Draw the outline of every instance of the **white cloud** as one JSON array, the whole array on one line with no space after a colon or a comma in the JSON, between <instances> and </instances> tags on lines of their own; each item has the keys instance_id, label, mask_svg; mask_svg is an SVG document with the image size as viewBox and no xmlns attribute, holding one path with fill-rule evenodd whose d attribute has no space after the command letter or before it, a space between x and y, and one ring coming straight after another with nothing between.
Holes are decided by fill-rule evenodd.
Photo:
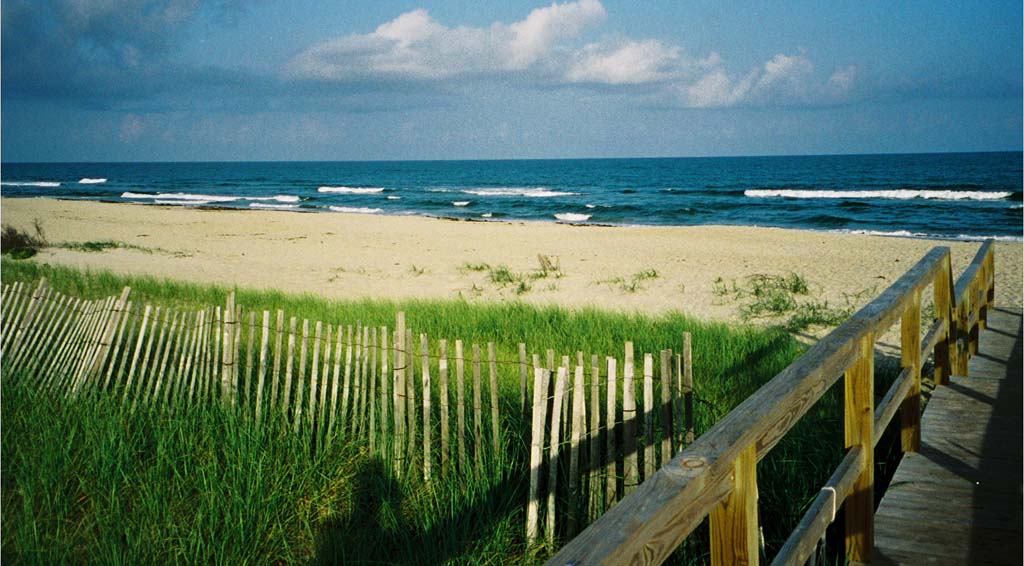
<instances>
[{"instance_id":1,"label":"white cloud","mask_svg":"<svg viewBox=\"0 0 1024 566\"><path fill-rule=\"evenodd\" d=\"M813 63L803 52L792 54L778 53L760 66L741 74L728 71L724 57L713 51L702 57L689 54L680 46L653 39L612 38L581 44L582 36L608 18L600 0L578 0L534 9L524 19L508 24L496 22L486 27L449 27L434 20L424 8L408 12L378 26L372 33L349 35L315 45L302 52L290 61L285 71L290 78L334 81L387 80L442 81L453 87L459 78L498 77L531 85L601 85L609 87L639 87L648 95L670 96L678 104L691 107L725 107L745 104L810 103L839 99L850 90L856 77L853 66L838 70L826 81L815 82Z\"/></svg>"}]
</instances>

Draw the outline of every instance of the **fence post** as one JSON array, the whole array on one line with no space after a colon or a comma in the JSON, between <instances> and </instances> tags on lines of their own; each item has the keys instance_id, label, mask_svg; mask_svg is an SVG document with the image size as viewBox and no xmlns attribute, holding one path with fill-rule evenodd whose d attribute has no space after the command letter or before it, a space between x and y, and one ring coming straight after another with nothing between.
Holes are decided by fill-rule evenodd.
<instances>
[{"instance_id":1,"label":"fence post","mask_svg":"<svg viewBox=\"0 0 1024 566\"><path fill-rule=\"evenodd\" d=\"M533 402L530 453L530 479L526 523L526 536L528 545L533 546L539 538L539 521L540 487L543 460L544 432L546 417L547 398L546 394L549 375L545 369L538 367L536 358L535 361Z\"/></svg>"},{"instance_id":2,"label":"fence post","mask_svg":"<svg viewBox=\"0 0 1024 566\"><path fill-rule=\"evenodd\" d=\"M233 379L235 361L234 356L235 352L233 347L234 343L235 323L235 294L232 290L228 295L225 309L223 315L223 343L221 376L222 394L222 401L227 406L235 406L236 384Z\"/></svg>"},{"instance_id":3,"label":"fence post","mask_svg":"<svg viewBox=\"0 0 1024 566\"><path fill-rule=\"evenodd\" d=\"M952 370L952 357L953 353L950 348L951 341L955 344L956 332L956 321L952 314L952 287L952 280L950 256L947 252L943 259L943 266L935 277L933 284L935 317L935 321L945 321L945 335L938 340L934 348L934 381L936 386L948 383Z\"/></svg>"},{"instance_id":4,"label":"fence post","mask_svg":"<svg viewBox=\"0 0 1024 566\"><path fill-rule=\"evenodd\" d=\"M865 456L864 467L861 471L846 502L846 533L845 537L847 558L852 562L870 562L873 547L874 481L873 428L874 410L874 332L869 332L860 340L858 360L846 371L844 380L845 396L845 445L847 449L859 445Z\"/></svg>"},{"instance_id":5,"label":"fence post","mask_svg":"<svg viewBox=\"0 0 1024 566\"><path fill-rule=\"evenodd\" d=\"M901 324L901 347L902 367L911 368L910 378L914 382L901 406L901 430L902 448L904 452L918 452L920 444L920 396L921 388L920 347L921 295L920 290L914 290L912 303L902 315Z\"/></svg>"},{"instance_id":6,"label":"fence post","mask_svg":"<svg viewBox=\"0 0 1024 566\"><path fill-rule=\"evenodd\" d=\"M751 444L738 455L733 465L733 488L729 495L712 510L709 519L711 546L711 561L712 565L742 564L757 565L759 558L759 534L757 501L756 460L756 445Z\"/></svg>"}]
</instances>

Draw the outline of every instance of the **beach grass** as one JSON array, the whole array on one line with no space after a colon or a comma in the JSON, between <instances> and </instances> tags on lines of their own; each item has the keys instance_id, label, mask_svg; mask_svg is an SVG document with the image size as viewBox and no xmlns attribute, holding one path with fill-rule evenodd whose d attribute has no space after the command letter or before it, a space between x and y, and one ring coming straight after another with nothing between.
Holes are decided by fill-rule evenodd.
<instances>
[{"instance_id":1,"label":"beach grass","mask_svg":"<svg viewBox=\"0 0 1024 566\"><path fill-rule=\"evenodd\" d=\"M395 477L357 443L338 442L326 450L312 451L310 438L275 426L256 428L239 416L212 405L178 413L123 413L115 401L102 397L87 403L44 398L20 385L3 388L3 557L26 563L102 562L285 563L385 562L390 563L531 563L545 558L552 549L525 547L523 508L527 485L524 445L509 445L505 468L485 477L444 479L431 484ZM562 354L580 350L620 356L624 340L632 340L640 352L680 347L684 330L693 334L697 434L705 430L801 354L805 348L782 328L699 322L678 312L654 315L532 306L518 302L337 300L268 290L236 289L238 304L316 320L391 324L396 310L405 310L410 327L434 337L496 343L500 357L514 358L519 342L526 342L531 352L551 348ZM833 387L759 466L760 507L768 557L777 550L842 455L842 386ZM167 306L196 307L224 303L229 288L85 270L4 259L0 271L3 283L47 278L56 290L84 298L108 297L131 285L133 299ZM705 563L709 558L706 524L687 539L673 558L673 563ZM502 394L512 406L518 383L503 375Z\"/></svg>"}]
</instances>

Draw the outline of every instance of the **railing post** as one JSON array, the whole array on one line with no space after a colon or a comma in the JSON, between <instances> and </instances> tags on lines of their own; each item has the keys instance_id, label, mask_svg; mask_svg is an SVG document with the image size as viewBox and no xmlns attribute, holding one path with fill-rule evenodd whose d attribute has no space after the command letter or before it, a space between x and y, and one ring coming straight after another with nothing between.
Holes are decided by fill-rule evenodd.
<instances>
[{"instance_id":1,"label":"railing post","mask_svg":"<svg viewBox=\"0 0 1024 566\"><path fill-rule=\"evenodd\" d=\"M712 510L709 520L711 545L711 561L713 565L730 565L734 564L757 565L759 560L759 550L756 466L756 446L752 444L738 455L733 465L733 488L729 495Z\"/></svg>"},{"instance_id":2,"label":"railing post","mask_svg":"<svg viewBox=\"0 0 1024 566\"><path fill-rule=\"evenodd\" d=\"M873 433L874 411L874 332L869 332L860 340L858 360L846 371L844 380L845 400L845 448L860 446L865 456L864 468L854 484L852 491L846 502L846 533L845 537L847 558L852 562L870 562L873 547L874 477Z\"/></svg>"},{"instance_id":3,"label":"railing post","mask_svg":"<svg viewBox=\"0 0 1024 566\"><path fill-rule=\"evenodd\" d=\"M222 370L221 368L222 403L227 407L234 407L236 399L237 382L233 379L236 361L234 357L234 344L236 328L235 297L234 291L229 291L224 312L223 327Z\"/></svg>"},{"instance_id":4,"label":"railing post","mask_svg":"<svg viewBox=\"0 0 1024 566\"><path fill-rule=\"evenodd\" d=\"M935 317L937 321L942 320L945 324L945 335L939 338L934 348L934 381L936 386L948 383L952 370L952 357L953 353L950 348L951 341L955 344L956 334L956 320L952 315L952 280L950 256L947 252L943 260L944 266L940 269L933 282Z\"/></svg>"},{"instance_id":5,"label":"railing post","mask_svg":"<svg viewBox=\"0 0 1024 566\"><path fill-rule=\"evenodd\" d=\"M901 444L904 452L918 452L920 444L920 408L921 374L920 362L921 356L920 328L921 314L921 295L920 290L915 290L911 304L902 315L901 322L901 349L902 367L911 369L910 377L913 381L911 388L901 406Z\"/></svg>"}]
</instances>

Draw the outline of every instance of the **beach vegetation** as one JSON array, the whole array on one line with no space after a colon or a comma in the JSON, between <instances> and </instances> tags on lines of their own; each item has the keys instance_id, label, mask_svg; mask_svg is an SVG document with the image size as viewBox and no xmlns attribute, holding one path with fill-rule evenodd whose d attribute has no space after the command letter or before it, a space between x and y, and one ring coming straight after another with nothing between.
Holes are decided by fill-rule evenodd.
<instances>
[{"instance_id":1,"label":"beach vegetation","mask_svg":"<svg viewBox=\"0 0 1024 566\"><path fill-rule=\"evenodd\" d=\"M654 268L649 268L635 273L628 278L618 276L597 282L600 284L605 284L618 289L622 292L631 294L643 290L643 282L649 280L655 279L659 277L658 273Z\"/></svg>"},{"instance_id":2,"label":"beach vegetation","mask_svg":"<svg viewBox=\"0 0 1024 566\"><path fill-rule=\"evenodd\" d=\"M126 413L116 400L99 395L86 402L40 396L19 378L3 394L2 486L4 555L15 562L186 563L323 563L388 561L394 563L532 563L545 560L555 548L525 546L523 507L529 480L524 443L510 442L499 473L439 478L427 485L414 475L397 477L356 442L338 442L325 449L312 450L309 434L292 434L290 425L253 427L251 421L216 404L196 406L187 411ZM621 355L624 340L631 340L640 353L682 348L682 332L692 333L696 432L701 434L795 359L806 348L782 328L697 321L676 311L657 315L530 305L517 301L481 303L458 300L342 300L263 289L235 289L237 303L249 309L284 310L291 316L336 323L390 324L397 310L405 310L408 327L433 337L496 344L498 360L518 360L518 343L525 342L529 351L582 352ZM776 552L843 454L842 385L832 388L758 466L760 504L768 556ZM186 308L223 304L230 288L16 261L3 258L0 274L3 283L36 281L44 275L56 291L88 299L111 296L130 285L134 302ZM686 539L669 563L704 563L709 553L706 525ZM500 365L499 386L503 407L518 405L518 367ZM526 430L522 415L511 409L503 413L506 430ZM880 446L899 441L890 431Z\"/></svg>"},{"instance_id":3,"label":"beach vegetation","mask_svg":"<svg viewBox=\"0 0 1024 566\"><path fill-rule=\"evenodd\" d=\"M728 285L720 276L712 282L712 290L715 295L739 302L739 314L744 321L759 319L778 321L782 327L792 332L796 332L817 326L837 326L853 314L855 301L864 294L844 295L846 305L841 307L829 304L828 300L820 300L812 296L807 280L799 274L792 272L784 275L758 274L748 275L740 285L733 279Z\"/></svg>"},{"instance_id":4,"label":"beach vegetation","mask_svg":"<svg viewBox=\"0 0 1024 566\"><path fill-rule=\"evenodd\" d=\"M418 267L414 264L412 264L409 269L410 273L416 276L420 276L426 273L426 267Z\"/></svg>"},{"instance_id":5,"label":"beach vegetation","mask_svg":"<svg viewBox=\"0 0 1024 566\"><path fill-rule=\"evenodd\" d=\"M9 225L0 228L0 253L15 259L25 259L35 256L39 250L48 246L41 220L37 219L33 221L33 234Z\"/></svg>"},{"instance_id":6,"label":"beach vegetation","mask_svg":"<svg viewBox=\"0 0 1024 566\"><path fill-rule=\"evenodd\" d=\"M113 240L95 240L97 241L75 242L63 242L54 246L66 249L83 252L100 252L112 249L129 249L143 252L149 254L153 253L155 249Z\"/></svg>"}]
</instances>

